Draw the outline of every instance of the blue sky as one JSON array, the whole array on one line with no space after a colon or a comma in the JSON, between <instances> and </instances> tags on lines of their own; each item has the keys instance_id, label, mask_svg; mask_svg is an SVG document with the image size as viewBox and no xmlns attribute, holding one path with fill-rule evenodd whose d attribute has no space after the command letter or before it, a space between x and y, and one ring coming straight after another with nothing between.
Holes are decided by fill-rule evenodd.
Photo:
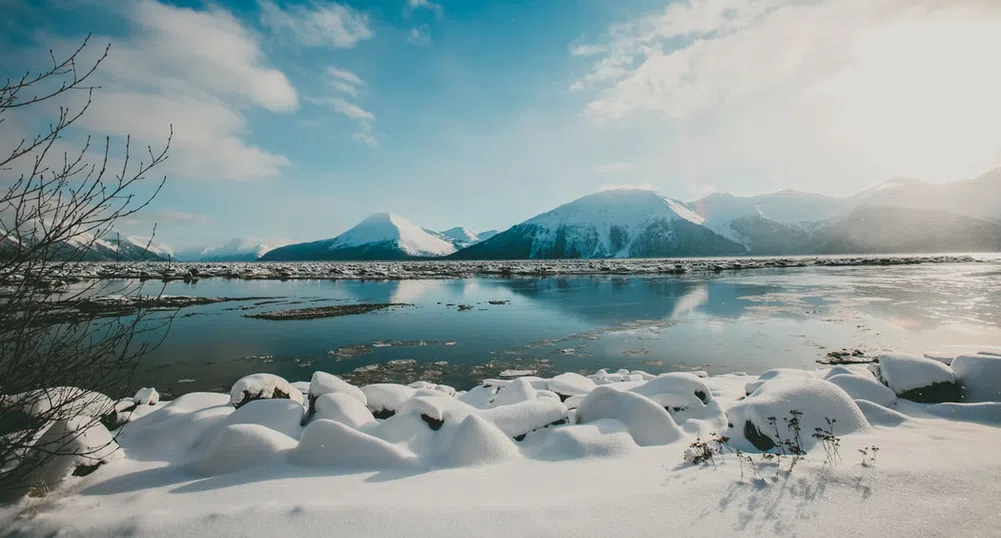
<instances>
[{"instance_id":1,"label":"blue sky","mask_svg":"<svg viewBox=\"0 0 1001 538\"><path fill-rule=\"evenodd\" d=\"M504 228L570 200L611 185L644 185L687 202L717 190L747 195L790 188L845 196L896 175L940 181L970 177L1000 165L1001 75L991 65L1001 45L1001 5L991 0L887 0L874 7L868 0L496 0L260 1L49 0L13 3L3 24L2 64L8 75L37 66L47 48L65 52L91 31L95 51L111 42L111 54L97 75L101 88L80 132L132 137L155 146L173 123L175 143L164 169L169 182L148 210L120 227L138 235L158 222L157 241L179 248L218 243L235 236L276 242L331 237L373 212L392 211L428 228ZM27 133L48 119L44 110L8 124Z\"/></svg>"}]
</instances>

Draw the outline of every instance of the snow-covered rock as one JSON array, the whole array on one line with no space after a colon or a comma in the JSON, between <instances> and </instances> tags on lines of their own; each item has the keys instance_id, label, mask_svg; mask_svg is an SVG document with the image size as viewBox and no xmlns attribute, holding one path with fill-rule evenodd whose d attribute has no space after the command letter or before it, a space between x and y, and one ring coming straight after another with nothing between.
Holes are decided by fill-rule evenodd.
<instances>
[{"instance_id":1,"label":"snow-covered rock","mask_svg":"<svg viewBox=\"0 0 1001 538\"><path fill-rule=\"evenodd\" d=\"M959 401L962 396L961 388L952 369L939 361L900 353L879 355L878 359L880 380L886 385L900 398L926 403L953 402Z\"/></svg>"},{"instance_id":2,"label":"snow-covered rock","mask_svg":"<svg viewBox=\"0 0 1001 538\"><path fill-rule=\"evenodd\" d=\"M101 418L115 412L116 403L107 396L97 392L69 386L60 386L51 388L39 389L13 395L6 399L13 405L22 407L24 413L31 417L36 417L48 420L57 420L70 419L81 415L96 418Z\"/></svg>"},{"instance_id":3,"label":"snow-covered rock","mask_svg":"<svg viewBox=\"0 0 1001 538\"><path fill-rule=\"evenodd\" d=\"M230 393L231 404L237 408L251 401L262 399L289 399L302 404L304 399L302 393L283 378L272 374L259 373L246 376L237 381L233 386Z\"/></svg>"},{"instance_id":4,"label":"snow-covered rock","mask_svg":"<svg viewBox=\"0 0 1001 538\"><path fill-rule=\"evenodd\" d=\"M1001 402L1001 356L982 354L976 355L963 355L955 358L952 363L952 369L963 387L964 402Z\"/></svg>"},{"instance_id":5,"label":"snow-covered rock","mask_svg":"<svg viewBox=\"0 0 1001 538\"><path fill-rule=\"evenodd\" d=\"M576 413L576 423L583 424L604 419L616 419L626 424L629 432L638 445L643 446L670 444L681 439L683 433L669 413L661 406L644 396L629 392L625 392L606 386L600 386L591 391L582 401Z\"/></svg>"},{"instance_id":6,"label":"snow-covered rock","mask_svg":"<svg viewBox=\"0 0 1001 538\"><path fill-rule=\"evenodd\" d=\"M134 403L138 405L156 405L159 401L159 394L155 388L140 388L133 398Z\"/></svg>"},{"instance_id":7,"label":"snow-covered rock","mask_svg":"<svg viewBox=\"0 0 1001 538\"><path fill-rule=\"evenodd\" d=\"M453 467L462 467L497 463L514 459L520 457L520 453L509 436L488 420L475 414L470 414L457 425L450 429L450 435L444 437L437 455L437 461L443 465Z\"/></svg>"},{"instance_id":8,"label":"snow-covered rock","mask_svg":"<svg viewBox=\"0 0 1001 538\"><path fill-rule=\"evenodd\" d=\"M619 420L607 419L600 419L585 424L571 425L544 432L546 436L541 445L533 454L534 458L546 460L558 460L620 457L635 451L638 447L625 424Z\"/></svg>"},{"instance_id":9,"label":"snow-covered rock","mask_svg":"<svg viewBox=\"0 0 1001 538\"><path fill-rule=\"evenodd\" d=\"M227 417L236 411L230 403L230 395L213 393L197 392L184 395L152 413L137 419L119 432L119 442L129 445L129 457L134 459L167 460L177 457L190 449L211 430L223 424Z\"/></svg>"},{"instance_id":10,"label":"snow-covered rock","mask_svg":"<svg viewBox=\"0 0 1001 538\"><path fill-rule=\"evenodd\" d=\"M789 368L775 368L767 371L759 375L757 380L745 385L745 394L750 395L762 385L769 381L779 379L805 379L814 378L814 375L810 372L802 370Z\"/></svg>"},{"instance_id":11,"label":"snow-covered rock","mask_svg":"<svg viewBox=\"0 0 1001 538\"><path fill-rule=\"evenodd\" d=\"M770 450L783 441L797 442L795 430L789 426L787 419L792 419L792 411L800 411L799 423L800 431L798 446L807 451L816 443L812 436L817 428L830 431L836 436L868 430L870 426L859 407L843 389L827 381L813 378L791 378L775 379L763 384L751 394L728 409L726 414L731 425L728 436L732 439L745 439L760 450ZM827 419L832 420L833 426L828 426Z\"/></svg>"},{"instance_id":12,"label":"snow-covered rock","mask_svg":"<svg viewBox=\"0 0 1001 538\"><path fill-rule=\"evenodd\" d=\"M549 389L559 395L561 399L565 400L569 397L585 395L597 386L594 381L586 377L576 373L569 372L558 375L552 378L548 384Z\"/></svg>"},{"instance_id":13,"label":"snow-covered rock","mask_svg":"<svg viewBox=\"0 0 1001 538\"><path fill-rule=\"evenodd\" d=\"M258 424L243 423L227 425L218 431L207 448L203 458L193 464L198 472L209 475L215 475L233 472L266 464L280 452L289 451L297 445L296 440L273 429Z\"/></svg>"},{"instance_id":14,"label":"snow-covered rock","mask_svg":"<svg viewBox=\"0 0 1001 538\"><path fill-rule=\"evenodd\" d=\"M301 404L287 399L268 399L264 400L254 400L246 403L227 416L222 427L239 424L253 424L268 428L281 433L294 439L298 439L302 431L301 424L305 410ZM207 432L206 438L198 443L198 447L205 447L211 444L218 433L219 427Z\"/></svg>"},{"instance_id":15,"label":"snow-covered rock","mask_svg":"<svg viewBox=\"0 0 1001 538\"><path fill-rule=\"evenodd\" d=\"M850 374L839 374L826 379L831 383L835 384L847 393L853 400L867 400L882 406L887 407L891 406L896 403L897 398L893 391L880 383L873 377Z\"/></svg>"},{"instance_id":16,"label":"snow-covered rock","mask_svg":"<svg viewBox=\"0 0 1001 538\"><path fill-rule=\"evenodd\" d=\"M344 393L358 400L363 406L367 405L367 398L364 392L359 388L345 381L334 375L318 371L313 374L309 385L308 396L308 415L311 416L315 413L315 402L321 395L336 393Z\"/></svg>"},{"instance_id":17,"label":"snow-covered rock","mask_svg":"<svg viewBox=\"0 0 1001 538\"><path fill-rule=\"evenodd\" d=\"M393 415L402 404L413 397L416 393L418 389L411 388L403 385L391 383L378 383L364 386L361 389L366 398L367 406L374 415L378 418L386 418Z\"/></svg>"},{"instance_id":18,"label":"snow-covered rock","mask_svg":"<svg viewBox=\"0 0 1001 538\"><path fill-rule=\"evenodd\" d=\"M369 409L356 398L346 392L334 392L325 394L317 398L314 403L315 415L318 418L331 420L342 423L356 429L361 429L378 423Z\"/></svg>"},{"instance_id":19,"label":"snow-covered rock","mask_svg":"<svg viewBox=\"0 0 1001 538\"><path fill-rule=\"evenodd\" d=\"M493 423L509 437L519 440L524 438L529 432L552 425L566 424L568 411L567 407L556 398L539 398L512 404L493 408L479 412L479 414Z\"/></svg>"},{"instance_id":20,"label":"snow-covered rock","mask_svg":"<svg viewBox=\"0 0 1001 538\"><path fill-rule=\"evenodd\" d=\"M102 465L125 456L108 430L99 422L92 417L81 416L72 418L51 421L40 433L26 454L27 458L41 458L41 464L26 477L25 482L31 485L44 485L52 487L74 474L79 475L88 474Z\"/></svg>"},{"instance_id":21,"label":"snow-covered rock","mask_svg":"<svg viewBox=\"0 0 1001 538\"><path fill-rule=\"evenodd\" d=\"M331 466L357 470L373 470L413 466L416 462L416 457L405 449L374 436L361 432L341 423L324 419L311 421L304 431L298 445L292 453L291 461L300 465Z\"/></svg>"}]
</instances>

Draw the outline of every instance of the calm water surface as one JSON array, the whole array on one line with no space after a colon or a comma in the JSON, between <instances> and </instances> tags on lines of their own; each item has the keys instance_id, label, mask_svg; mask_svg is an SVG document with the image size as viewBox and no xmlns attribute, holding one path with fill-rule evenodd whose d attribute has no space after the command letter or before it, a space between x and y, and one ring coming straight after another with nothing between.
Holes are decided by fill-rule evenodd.
<instances>
[{"instance_id":1,"label":"calm water surface","mask_svg":"<svg viewBox=\"0 0 1001 538\"><path fill-rule=\"evenodd\" d=\"M699 368L715 374L738 371L753 373L776 367L811 367L829 351L855 347L871 354L886 350L959 352L1001 344L1001 263L757 270L721 275L690 277L606 276L402 281L253 281L213 279L190 284L168 283L166 294L217 297L272 297L269 305L260 299L182 308L162 345L144 360L136 382L174 395L197 390L227 390L233 381L248 373L273 372L293 381L307 380L316 369L342 375L356 382L432 380L466 388L485 378L527 369L546 375L562 371L592 372L598 368L646 370L653 373ZM245 318L244 314L305 307L370 302L414 305L360 315L300 321L274 321ZM147 283L146 292L159 292L160 284ZM458 304L474 307L460 312Z\"/></svg>"}]
</instances>

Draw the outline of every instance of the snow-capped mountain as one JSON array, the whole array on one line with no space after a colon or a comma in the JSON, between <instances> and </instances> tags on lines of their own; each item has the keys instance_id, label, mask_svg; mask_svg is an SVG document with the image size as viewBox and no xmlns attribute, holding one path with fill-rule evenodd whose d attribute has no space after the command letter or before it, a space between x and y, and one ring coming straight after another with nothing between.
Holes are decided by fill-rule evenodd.
<instances>
[{"instance_id":1,"label":"snow-capped mountain","mask_svg":"<svg viewBox=\"0 0 1001 538\"><path fill-rule=\"evenodd\" d=\"M501 232L498 230L493 229L478 233L477 235L480 242L487 240Z\"/></svg>"},{"instance_id":2,"label":"snow-capped mountain","mask_svg":"<svg viewBox=\"0 0 1001 538\"><path fill-rule=\"evenodd\" d=\"M463 227L454 227L439 233L445 239L450 242L458 248L463 248L481 241L481 240L477 234Z\"/></svg>"},{"instance_id":3,"label":"snow-capped mountain","mask_svg":"<svg viewBox=\"0 0 1001 538\"><path fill-rule=\"evenodd\" d=\"M915 179L903 178L892 179L848 198L848 203L854 208L862 205L896 207L948 213L970 217L996 220L1001 219L1001 167L973 179L941 183L930 183Z\"/></svg>"},{"instance_id":4,"label":"snow-capped mountain","mask_svg":"<svg viewBox=\"0 0 1001 538\"><path fill-rule=\"evenodd\" d=\"M54 261L118 261L123 262L143 260L166 260L169 253L161 247L152 244L146 239L124 236L112 229L98 237L86 232L79 232L69 239L53 244L49 254ZM0 232L0 258L5 257L5 251L15 248L18 243L15 234ZM32 231L22 228L20 241L25 245L29 245L33 242ZM45 232L40 226L36 233L42 236Z\"/></svg>"},{"instance_id":5,"label":"snow-capped mountain","mask_svg":"<svg viewBox=\"0 0 1001 538\"><path fill-rule=\"evenodd\" d=\"M462 250L452 257L459 259L663 257L743 254L744 246L715 233L703 225L704 219L683 203L648 190L622 189L602 192L586 196L530 219L485 241Z\"/></svg>"},{"instance_id":6,"label":"snow-capped mountain","mask_svg":"<svg viewBox=\"0 0 1001 538\"><path fill-rule=\"evenodd\" d=\"M290 245L272 250L264 254L260 259L264 261L324 260L400 260L446 256L457 251L453 244L430 233L402 217L388 213L379 213L369 217L347 231L331 239Z\"/></svg>"},{"instance_id":7,"label":"snow-capped mountain","mask_svg":"<svg viewBox=\"0 0 1001 538\"><path fill-rule=\"evenodd\" d=\"M250 261L257 260L266 253L281 245L276 245L249 238L235 238L222 244L204 247L191 248L177 251L174 255L174 259L179 261L223 262Z\"/></svg>"}]
</instances>

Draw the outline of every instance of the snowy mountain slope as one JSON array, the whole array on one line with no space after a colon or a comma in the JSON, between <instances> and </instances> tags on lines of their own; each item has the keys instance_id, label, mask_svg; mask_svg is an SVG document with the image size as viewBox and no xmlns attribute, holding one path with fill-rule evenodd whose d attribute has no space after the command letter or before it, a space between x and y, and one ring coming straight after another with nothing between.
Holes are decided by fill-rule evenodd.
<instances>
[{"instance_id":1,"label":"snowy mountain slope","mask_svg":"<svg viewBox=\"0 0 1001 538\"><path fill-rule=\"evenodd\" d=\"M463 248L481 241L480 237L475 233L463 227L455 227L450 229L440 232L441 236L446 240L450 242L458 248Z\"/></svg>"},{"instance_id":2,"label":"snowy mountain slope","mask_svg":"<svg viewBox=\"0 0 1001 538\"><path fill-rule=\"evenodd\" d=\"M804 227L814 222L831 218L843 212L848 205L846 201L831 197L791 190L750 197L740 197L729 194L717 193L688 204L694 211L704 219L704 225L719 234L732 240L745 243L745 238L730 224L736 220L751 217L760 217L782 225L794 227Z\"/></svg>"},{"instance_id":3,"label":"snowy mountain slope","mask_svg":"<svg viewBox=\"0 0 1001 538\"><path fill-rule=\"evenodd\" d=\"M454 253L457 249L453 244L428 232L404 218L388 213L379 213L369 217L347 231L331 239L290 245L269 251L259 258L263 261L324 260L398 260L444 256Z\"/></svg>"},{"instance_id":4,"label":"snowy mountain slope","mask_svg":"<svg viewBox=\"0 0 1001 538\"><path fill-rule=\"evenodd\" d=\"M863 205L897 207L948 213L970 217L997 220L1001 219L1001 167L973 179L952 182L940 184L905 178L892 179L846 199L850 206L855 207Z\"/></svg>"},{"instance_id":5,"label":"snowy mountain slope","mask_svg":"<svg viewBox=\"0 0 1001 538\"><path fill-rule=\"evenodd\" d=\"M636 189L621 189L608 191L586 196L530 219L485 241L462 250L452 257L459 259L577 258L650 257L741 254L744 248L702 226L703 219L683 203L660 195L652 191Z\"/></svg>"},{"instance_id":6,"label":"snowy mountain slope","mask_svg":"<svg viewBox=\"0 0 1001 538\"><path fill-rule=\"evenodd\" d=\"M174 256L175 261L184 261L221 262L242 261L253 261L258 259L267 252L281 245L276 245L249 238L234 238L222 244L210 246L192 248L177 251Z\"/></svg>"},{"instance_id":7,"label":"snowy mountain slope","mask_svg":"<svg viewBox=\"0 0 1001 538\"><path fill-rule=\"evenodd\" d=\"M98 237L86 232L79 232L71 238L54 244L49 254L54 261L126 261L149 260L153 261L166 260L168 256L167 251L154 245L148 245L148 240L134 237L125 237L113 229ZM0 245L0 258L16 246L18 241L14 234L0 233L4 238ZM25 246L32 244L32 230L21 228L21 241ZM34 233L44 236L45 232L41 226Z\"/></svg>"}]
</instances>

